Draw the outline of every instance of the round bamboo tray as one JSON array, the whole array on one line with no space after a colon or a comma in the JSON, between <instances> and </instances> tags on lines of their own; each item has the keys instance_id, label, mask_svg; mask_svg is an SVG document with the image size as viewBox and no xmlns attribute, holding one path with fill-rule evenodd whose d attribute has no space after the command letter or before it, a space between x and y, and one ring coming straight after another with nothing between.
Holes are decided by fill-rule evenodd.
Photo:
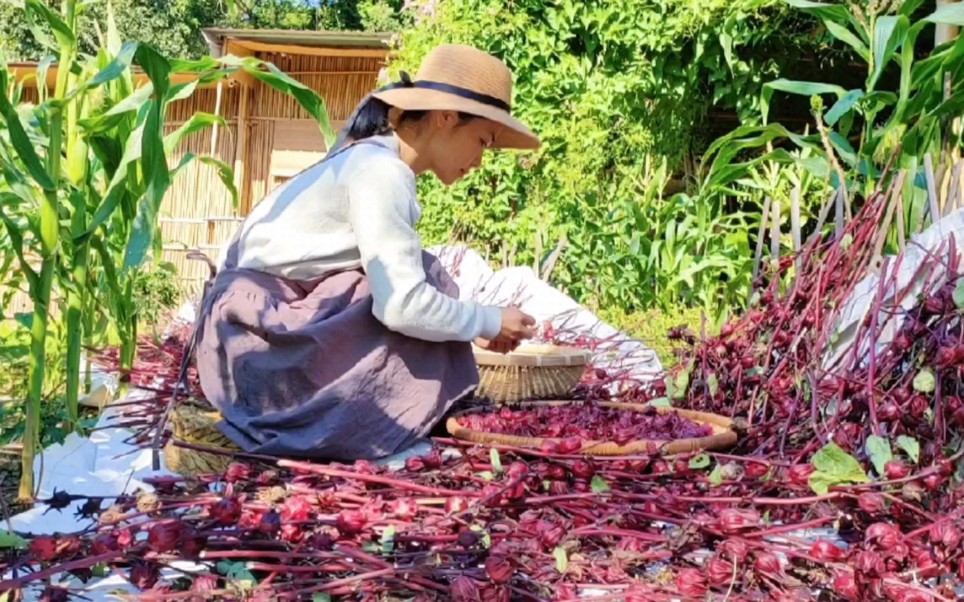
<instances>
[{"instance_id":1,"label":"round bamboo tray","mask_svg":"<svg viewBox=\"0 0 964 602\"><path fill-rule=\"evenodd\" d=\"M173 409L170 419L172 434L164 449L164 456L167 469L187 477L192 477L204 474L219 474L224 472L233 460L231 453L242 451L217 429L216 424L222 419L217 411L204 409L192 404L180 404ZM205 452L176 445L176 441L212 448L218 452Z\"/></svg>"},{"instance_id":2,"label":"round bamboo tray","mask_svg":"<svg viewBox=\"0 0 964 602\"><path fill-rule=\"evenodd\" d=\"M476 397L498 403L515 403L528 400L565 398L582 377L591 356L586 350L552 345L524 345L509 354L501 354L474 347L474 353L480 376L480 384L476 392Z\"/></svg>"},{"instance_id":3,"label":"round bamboo tray","mask_svg":"<svg viewBox=\"0 0 964 602\"><path fill-rule=\"evenodd\" d=\"M671 455L689 453L704 450L715 450L730 447L737 442L738 438L731 419L717 414L670 408L655 408L658 414L676 413L685 418L711 426L713 434L704 437L672 440L635 440L621 446L611 441L586 441L574 455L615 456L620 455L650 454L655 451L663 455ZM478 431L463 427L456 420L460 416L477 412L478 408L461 411L453 414L446 421L446 428L453 437L478 443L530 448L538 448L546 441L558 442L562 439L552 438L528 437ZM598 406L620 410L641 412L648 409L639 404L631 404L612 402L599 402ZM571 401L544 401L527 403L524 407L552 406L569 405Z\"/></svg>"}]
</instances>

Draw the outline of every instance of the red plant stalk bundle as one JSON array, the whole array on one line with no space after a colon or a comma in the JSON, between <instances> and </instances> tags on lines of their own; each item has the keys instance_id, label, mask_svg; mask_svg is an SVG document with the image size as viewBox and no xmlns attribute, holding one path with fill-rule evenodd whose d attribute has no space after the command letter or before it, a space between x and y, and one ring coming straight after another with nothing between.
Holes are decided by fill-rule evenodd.
<instances>
[{"instance_id":1,"label":"red plant stalk bundle","mask_svg":"<svg viewBox=\"0 0 964 602\"><path fill-rule=\"evenodd\" d=\"M927 255L913 289L897 286L899 260L882 270L867 318L859 322L849 347L828 363L842 306L870 267L872 243L888 200L880 193L864 203L842 237L816 240L803 249L791 280L792 257L782 261L765 278L753 308L710 338L679 330L674 333L684 345L679 369L655 387L624 383L621 401L642 402L666 396L674 406L734 415L743 422L741 441L732 451L681 456L581 457L580 440L616 437L622 428L649 434L685 435L692 424L658 424L650 413L610 416L592 402L608 398L621 375L589 370L581 389L584 405L546 413L505 411L468 417L466 424L526 435L551 433L566 443L537 450L436 440L462 454L445 458L437 450L393 472L366 461L345 465L238 460L226 473L198 479L227 484L217 495L189 479L152 479L156 492L85 504L95 524L67 539L33 537L25 550L8 549L0 565L9 578L0 589L44 588L46 579L63 571L83 576L100 564L118 570L154 600L194 600L210 595L227 599L300 600L323 594L342 600L575 600L589 592L603 592L599 600L954 600L964 581L964 548L959 429L964 428L964 392L959 391L964 360L957 251L950 244ZM165 345L147 354L134 373L168 378L177 371L177 346ZM172 391L166 389L127 412L145 433L163 416ZM217 566L207 576L182 576L173 584L159 579L160 570L177 560L199 558ZM46 502L61 509L76 498L60 493ZM819 538L800 536L799 531L824 528Z\"/></svg>"}]
</instances>

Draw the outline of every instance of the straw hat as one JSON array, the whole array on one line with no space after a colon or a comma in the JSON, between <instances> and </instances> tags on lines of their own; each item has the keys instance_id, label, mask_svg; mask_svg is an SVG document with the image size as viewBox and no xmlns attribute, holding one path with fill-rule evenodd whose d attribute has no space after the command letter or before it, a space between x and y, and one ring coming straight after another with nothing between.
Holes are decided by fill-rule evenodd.
<instances>
[{"instance_id":1,"label":"straw hat","mask_svg":"<svg viewBox=\"0 0 964 602\"><path fill-rule=\"evenodd\" d=\"M400 110L450 110L472 114L506 126L494 143L494 147L504 149L537 149L541 143L538 137L526 126L511 115L512 72L501 60L480 50L465 45L442 45L434 49L424 60L413 81L404 71L399 82L382 88L371 95Z\"/></svg>"}]
</instances>

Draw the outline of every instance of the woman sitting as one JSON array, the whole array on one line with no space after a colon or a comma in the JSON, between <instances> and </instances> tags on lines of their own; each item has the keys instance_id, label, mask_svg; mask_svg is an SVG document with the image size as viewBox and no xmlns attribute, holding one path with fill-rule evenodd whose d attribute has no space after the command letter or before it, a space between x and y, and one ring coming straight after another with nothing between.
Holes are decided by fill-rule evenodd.
<instances>
[{"instance_id":1,"label":"woman sitting","mask_svg":"<svg viewBox=\"0 0 964 602\"><path fill-rule=\"evenodd\" d=\"M509 113L513 74L499 59L467 46L441 45L426 58L414 81L403 74L402 81L377 91L361 102L327 157L276 189L257 205L238 232L202 305L198 333L197 363L203 392L224 418L219 428L247 453L345 460L382 457L405 449L426 435L456 401L470 395L480 382L470 343L505 353L533 335L535 320L515 308L489 306L458 298L458 289L435 257L424 252L415 229L421 210L416 198L416 176L431 172L448 186L478 167L486 148L538 149L540 140Z\"/></svg>"}]
</instances>

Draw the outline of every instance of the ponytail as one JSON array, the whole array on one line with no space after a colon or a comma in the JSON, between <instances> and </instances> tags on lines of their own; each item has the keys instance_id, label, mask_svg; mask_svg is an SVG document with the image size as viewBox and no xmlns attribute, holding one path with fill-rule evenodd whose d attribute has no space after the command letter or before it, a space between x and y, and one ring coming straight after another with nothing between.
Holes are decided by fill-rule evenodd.
<instances>
[{"instance_id":1,"label":"ponytail","mask_svg":"<svg viewBox=\"0 0 964 602\"><path fill-rule=\"evenodd\" d=\"M329 152L334 152L343 146L348 141L355 141L375 136L387 135L393 130L389 117L390 105L379 99L372 96L367 96L359 104L349 118Z\"/></svg>"}]
</instances>

